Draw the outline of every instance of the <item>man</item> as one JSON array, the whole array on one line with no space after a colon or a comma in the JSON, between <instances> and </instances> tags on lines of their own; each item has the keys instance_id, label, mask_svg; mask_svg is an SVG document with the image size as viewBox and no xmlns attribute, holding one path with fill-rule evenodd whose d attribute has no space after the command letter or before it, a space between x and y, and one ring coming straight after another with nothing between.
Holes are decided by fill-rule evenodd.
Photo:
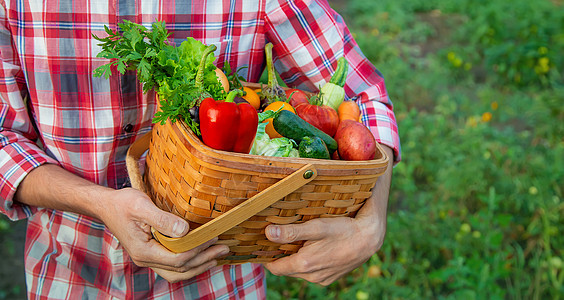
<instances>
[{"instance_id":1,"label":"man","mask_svg":"<svg viewBox=\"0 0 564 300\"><path fill-rule=\"evenodd\" d=\"M91 35L104 36L103 25L115 29L118 23L128 20L149 26L154 20L165 21L173 42L179 43L189 35L207 44L217 44L218 63L229 61L233 67L248 66L243 75L250 81L257 81L264 64L264 44L273 42L276 67L288 84L313 91L331 77L338 57L345 55L351 66L345 88L349 97L358 96L364 120L389 155L399 161L399 142L396 123L382 77L361 53L341 18L323 0L313 1L133 1L44 0L26 1L1 0L0 17L0 100L0 203L1 211L13 220L28 218L26 245L26 278L29 298L116 298L120 299L193 298L265 298L264 270L258 264L216 267L215 258L227 252L227 247L211 241L193 250L178 254L169 252L152 239L149 230L150 226L173 237L183 236L190 229L180 217L158 210L144 193L125 187L127 179L124 158L129 144L149 130L155 109L154 93L143 94L133 72L107 79L93 77L93 69L108 62L95 56L100 50ZM267 268L276 275L293 276L326 285L363 263L380 248L385 234L386 209L391 173L390 169L379 180L372 196L355 218L321 219L298 225L270 226L265 230L270 240L283 243L299 240L308 240L298 254L267 264Z\"/></svg>"}]
</instances>

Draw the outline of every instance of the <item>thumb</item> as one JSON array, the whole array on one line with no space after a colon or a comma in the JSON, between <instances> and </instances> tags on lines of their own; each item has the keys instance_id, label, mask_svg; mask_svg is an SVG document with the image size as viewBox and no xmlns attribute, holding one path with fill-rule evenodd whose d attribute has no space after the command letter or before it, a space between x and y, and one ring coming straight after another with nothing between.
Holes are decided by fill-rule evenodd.
<instances>
[{"instance_id":1,"label":"thumb","mask_svg":"<svg viewBox=\"0 0 564 300\"><path fill-rule=\"evenodd\" d=\"M187 234L189 230L189 224L183 219L171 213L162 210L155 206L154 207L148 215L146 220L148 224L161 233L170 237L177 238L181 237Z\"/></svg>"},{"instance_id":2,"label":"thumb","mask_svg":"<svg viewBox=\"0 0 564 300\"><path fill-rule=\"evenodd\" d=\"M304 223L299 224L279 225L270 225L266 227L265 232L268 239L273 242L283 244L290 243L295 241L306 240L317 240L323 238L326 234L323 228L323 220L318 219L314 219Z\"/></svg>"}]
</instances>

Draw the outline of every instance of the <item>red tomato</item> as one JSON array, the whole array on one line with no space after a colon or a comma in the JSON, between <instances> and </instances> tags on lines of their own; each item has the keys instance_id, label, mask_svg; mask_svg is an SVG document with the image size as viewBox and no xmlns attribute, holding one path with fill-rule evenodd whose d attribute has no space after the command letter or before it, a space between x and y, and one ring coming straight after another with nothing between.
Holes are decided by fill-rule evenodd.
<instances>
[{"instance_id":1,"label":"red tomato","mask_svg":"<svg viewBox=\"0 0 564 300\"><path fill-rule=\"evenodd\" d=\"M286 95L287 98L291 99L288 101L291 106L295 107L302 103L309 103L308 100L306 93L298 89L289 89L285 91Z\"/></svg>"},{"instance_id":2,"label":"red tomato","mask_svg":"<svg viewBox=\"0 0 564 300\"><path fill-rule=\"evenodd\" d=\"M334 136L337 130L339 123L339 118L337 113L334 109L329 106L325 105L316 105L307 103L303 103L295 107L296 114L307 122L321 130L330 136Z\"/></svg>"}]
</instances>

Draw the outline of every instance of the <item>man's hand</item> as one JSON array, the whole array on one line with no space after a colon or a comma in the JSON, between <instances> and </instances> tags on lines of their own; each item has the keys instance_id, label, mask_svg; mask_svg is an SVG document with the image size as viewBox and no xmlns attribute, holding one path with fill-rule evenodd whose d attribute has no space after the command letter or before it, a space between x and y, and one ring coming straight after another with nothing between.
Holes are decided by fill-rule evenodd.
<instances>
[{"instance_id":1,"label":"man's hand","mask_svg":"<svg viewBox=\"0 0 564 300\"><path fill-rule=\"evenodd\" d=\"M266 268L275 275L298 277L314 283L328 285L347 273L358 267L368 260L382 245L386 230L386 213L392 170L393 153L390 148L383 146L390 159L388 169L378 180L373 190L372 196L368 199L355 218L322 218L311 220L301 224L279 225L269 225L266 229L266 234L269 240L278 243L289 243L300 240L306 240L305 244L297 253L266 264Z\"/></svg>"},{"instance_id":2,"label":"man's hand","mask_svg":"<svg viewBox=\"0 0 564 300\"><path fill-rule=\"evenodd\" d=\"M204 272L218 263L214 259L228 252L228 247L224 245L213 245L217 239L209 241L198 247L189 251L177 254L169 251L153 239L149 227L153 227L162 233L172 237L181 237L189 231L188 223L178 216L161 210L154 205L147 195L135 189L126 189L116 190L100 186L72 174L58 166L46 164L35 169L26 176L18 188L14 200L30 205L61 210L83 214L101 220L118 239L135 264L142 267L149 267L170 282L175 282L193 277Z\"/></svg>"},{"instance_id":3,"label":"man's hand","mask_svg":"<svg viewBox=\"0 0 564 300\"><path fill-rule=\"evenodd\" d=\"M113 190L108 194L112 199L100 217L109 230L115 235L136 265L143 267L150 267L158 274L170 282L176 282L189 279L204 272L217 265L216 258L228 253L229 249L226 245L212 245L217 241L217 237L191 250L181 253L174 253L169 251L152 238L151 227L170 237L181 237L189 232L188 223L180 217L163 211L156 207L144 193L134 189Z\"/></svg>"}]
</instances>

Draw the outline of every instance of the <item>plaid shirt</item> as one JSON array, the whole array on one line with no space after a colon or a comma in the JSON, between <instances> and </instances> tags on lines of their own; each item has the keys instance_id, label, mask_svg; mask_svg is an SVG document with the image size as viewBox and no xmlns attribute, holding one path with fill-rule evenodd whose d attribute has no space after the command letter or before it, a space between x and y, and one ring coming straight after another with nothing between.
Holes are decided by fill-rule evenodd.
<instances>
[{"instance_id":1,"label":"plaid shirt","mask_svg":"<svg viewBox=\"0 0 564 300\"><path fill-rule=\"evenodd\" d=\"M136 267L117 240L102 224L88 217L71 213L28 206L13 202L13 196L21 180L34 168L46 163L56 163L71 172L96 183L114 188L122 188L127 180L124 159L129 145L138 137L149 131L155 108L154 94L143 94L133 72L107 79L92 77L93 69L108 62L95 56L101 50L91 35L105 36L104 24L114 29L125 19L148 26L155 20L165 21L173 42L178 43L190 36L218 47L216 55L219 68L225 60L235 67L248 66L240 73L250 81L257 81L264 66L264 46L268 41L274 44L275 66L288 85L312 91L329 80L337 64L337 58L344 55L351 64L345 88L348 97L358 96L364 123L369 126L378 141L392 147L399 161L399 141L394 113L380 73L363 56L340 16L333 11L325 1L269 1L261 0L239 1L135 1L43 0L21 1L0 0L0 181L0 211L13 220L29 218L26 247L26 277L29 298L78 298L84 295L94 298L145 299L168 298L265 298L264 272L261 266L252 264L218 267L185 282L170 284L149 269Z\"/></svg>"}]
</instances>

